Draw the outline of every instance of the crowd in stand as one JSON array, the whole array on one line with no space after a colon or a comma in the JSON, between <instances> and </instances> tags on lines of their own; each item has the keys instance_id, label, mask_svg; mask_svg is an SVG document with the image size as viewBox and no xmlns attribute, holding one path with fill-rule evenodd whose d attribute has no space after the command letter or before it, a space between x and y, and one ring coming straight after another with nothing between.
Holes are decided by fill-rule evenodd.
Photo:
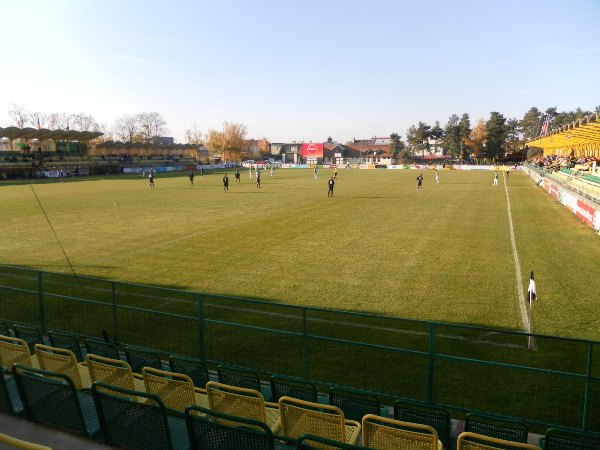
<instances>
[{"instance_id":1,"label":"crowd in stand","mask_svg":"<svg viewBox=\"0 0 600 450\"><path fill-rule=\"evenodd\" d=\"M550 155L540 157L531 159L530 162L535 165L541 168L554 170L567 169L575 169L582 172L590 171L593 166L593 162L596 162L600 166L598 158L585 156L577 157L572 156Z\"/></svg>"}]
</instances>

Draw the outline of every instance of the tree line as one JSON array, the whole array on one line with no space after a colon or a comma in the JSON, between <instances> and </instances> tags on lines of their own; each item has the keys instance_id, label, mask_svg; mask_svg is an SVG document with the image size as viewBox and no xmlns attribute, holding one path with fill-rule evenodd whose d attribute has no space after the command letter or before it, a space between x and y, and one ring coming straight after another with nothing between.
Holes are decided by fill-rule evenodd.
<instances>
[{"instance_id":1,"label":"tree line","mask_svg":"<svg viewBox=\"0 0 600 450\"><path fill-rule=\"evenodd\" d=\"M443 128L438 120L431 125L421 121L409 128L404 139L397 133L391 133L391 151L396 159L437 154L448 155L455 159L465 159L476 157L502 158L523 148L526 142L540 136L543 121L548 119L550 131L593 113L579 108L573 111L560 111L555 107L550 107L543 111L534 106L529 109L521 119L507 118L500 112L491 112L488 120L478 119L473 126L469 114L451 114ZM143 112L119 116L111 127L98 123L93 116L83 113L72 114L61 112L28 112L25 106L13 104L8 112L14 126L84 131L99 131L104 133L103 140L119 140L125 142L155 142L157 137L165 136L169 131L167 122L159 112ZM202 133L197 123L193 123L185 132L186 143L206 146L213 155L218 155L227 161L240 160L250 149L250 142L246 139L247 129L245 125L226 121L220 130L212 129ZM253 142L262 154L269 154L269 143L267 137ZM600 105L595 108L595 112L600 112Z\"/></svg>"},{"instance_id":2,"label":"tree line","mask_svg":"<svg viewBox=\"0 0 600 450\"><path fill-rule=\"evenodd\" d=\"M442 129L439 121L435 121L433 126L421 121L408 128L404 142L398 133L391 133L391 150L395 157L412 158L416 156L424 156L428 154L439 154L448 155L456 159L466 159L470 157L479 157L502 158L523 148L525 143L540 136L542 125L545 120L549 120L549 130L555 129L596 112L600 112L600 105L593 111L586 111L580 108L573 111L558 111L556 107L550 107L543 111L534 106L529 109L521 119L513 118L508 119L500 112L491 112L488 120L480 119L472 126L469 115L465 113L460 116L452 114Z\"/></svg>"}]
</instances>

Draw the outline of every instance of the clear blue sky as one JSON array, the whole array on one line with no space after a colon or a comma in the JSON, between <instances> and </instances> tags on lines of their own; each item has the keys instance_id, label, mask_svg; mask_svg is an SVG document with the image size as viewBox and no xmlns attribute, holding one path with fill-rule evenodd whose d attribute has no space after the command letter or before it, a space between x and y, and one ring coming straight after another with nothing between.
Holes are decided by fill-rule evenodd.
<instances>
[{"instance_id":1,"label":"clear blue sky","mask_svg":"<svg viewBox=\"0 0 600 450\"><path fill-rule=\"evenodd\" d=\"M12 103L25 104L29 111L84 112L109 125L120 115L146 111L160 111L167 121L172 135L182 142L185 129L196 121L202 131L220 128L225 120L247 125L249 138L267 137L273 142L300 140L322 141L330 136L339 141L398 133L405 137L407 127L420 121L445 123L451 114L469 113L473 123L495 111L520 119L531 106L593 110L600 102L597 79L600 68L600 0L552 1L501 1L483 0L447 1L307 0L299 1L275 0L165 1L73 0L33 1L23 0L3 2L0 48L0 127L11 124L7 111Z\"/></svg>"}]
</instances>

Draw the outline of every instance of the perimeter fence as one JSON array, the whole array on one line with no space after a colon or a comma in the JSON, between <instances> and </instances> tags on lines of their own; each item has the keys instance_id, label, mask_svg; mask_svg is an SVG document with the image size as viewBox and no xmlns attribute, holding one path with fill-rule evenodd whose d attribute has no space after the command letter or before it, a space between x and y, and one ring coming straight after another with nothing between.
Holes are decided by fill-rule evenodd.
<instances>
[{"instance_id":1,"label":"perimeter fence","mask_svg":"<svg viewBox=\"0 0 600 450\"><path fill-rule=\"evenodd\" d=\"M529 335L521 332L445 323L422 321L335 310L294 306L270 302L116 282L0 265L0 320L37 326L44 331L59 330L99 338L105 330L117 344L151 348L163 354L177 354L201 358L211 367L224 363L254 369L265 375L279 374L303 378L323 386L338 385L376 392L387 402L406 397L451 409L455 418L462 418L465 412L478 411L524 420L535 427L561 426L600 433L600 342L537 335L533 335L534 345L528 347Z\"/></svg>"}]
</instances>

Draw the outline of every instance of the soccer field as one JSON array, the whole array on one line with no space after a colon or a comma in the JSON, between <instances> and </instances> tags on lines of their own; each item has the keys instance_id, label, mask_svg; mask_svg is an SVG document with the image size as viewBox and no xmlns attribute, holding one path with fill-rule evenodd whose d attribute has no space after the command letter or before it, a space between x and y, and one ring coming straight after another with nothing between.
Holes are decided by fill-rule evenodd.
<instances>
[{"instance_id":1,"label":"soccer field","mask_svg":"<svg viewBox=\"0 0 600 450\"><path fill-rule=\"evenodd\" d=\"M600 317L598 313L600 242L596 234L520 172L512 172L508 180L501 178L498 186L492 186L493 171L441 171L441 184L435 184L433 171L425 171L423 192L416 192L416 170L339 170L334 198L327 198L327 181L334 171L322 168L316 181L309 169L280 169L272 179L265 171L259 190L243 169L240 186L236 184L231 170L229 194L223 192L221 172L208 173L191 187L186 172L172 175L158 174L154 191L141 176L38 183L32 185L77 274L116 280L277 301L293 304L372 312L404 317L524 330L519 292L526 289L530 270L534 270L539 300L534 304L532 331L540 333L600 340ZM3 250L0 263L64 272L71 271L29 184L5 184L0 186L0 246ZM520 263L521 285L517 286L514 249ZM512 246L507 197L510 207L516 247Z\"/></svg>"}]
</instances>

